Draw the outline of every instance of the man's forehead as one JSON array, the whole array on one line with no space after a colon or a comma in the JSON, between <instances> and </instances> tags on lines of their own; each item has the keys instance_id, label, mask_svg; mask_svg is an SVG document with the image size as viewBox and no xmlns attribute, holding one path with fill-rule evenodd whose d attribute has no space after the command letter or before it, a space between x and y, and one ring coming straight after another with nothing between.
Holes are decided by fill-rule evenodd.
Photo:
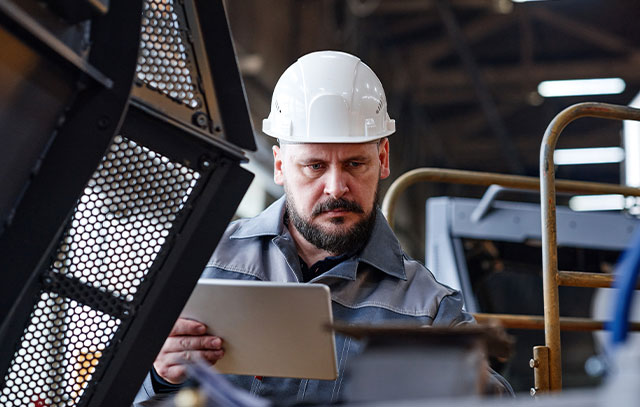
<instances>
[{"instance_id":1,"label":"man's forehead","mask_svg":"<svg viewBox=\"0 0 640 407\"><path fill-rule=\"evenodd\" d=\"M379 142L360 143L285 143L281 144L281 149L292 153L296 155L318 155L322 156L327 155L363 155L374 154L378 151L376 147Z\"/></svg>"}]
</instances>

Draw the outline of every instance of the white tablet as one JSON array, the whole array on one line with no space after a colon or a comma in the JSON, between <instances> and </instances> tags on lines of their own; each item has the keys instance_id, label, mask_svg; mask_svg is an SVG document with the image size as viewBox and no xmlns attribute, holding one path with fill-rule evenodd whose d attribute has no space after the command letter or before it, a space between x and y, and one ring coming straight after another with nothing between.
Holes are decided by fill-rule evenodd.
<instances>
[{"instance_id":1,"label":"white tablet","mask_svg":"<svg viewBox=\"0 0 640 407\"><path fill-rule=\"evenodd\" d=\"M220 373L266 376L334 380L337 376L334 334L328 327L332 322L330 291L326 285L318 284L282 283L218 279L200 279L180 317L197 320L206 324L210 333L222 338L225 356L214 365Z\"/></svg>"}]
</instances>

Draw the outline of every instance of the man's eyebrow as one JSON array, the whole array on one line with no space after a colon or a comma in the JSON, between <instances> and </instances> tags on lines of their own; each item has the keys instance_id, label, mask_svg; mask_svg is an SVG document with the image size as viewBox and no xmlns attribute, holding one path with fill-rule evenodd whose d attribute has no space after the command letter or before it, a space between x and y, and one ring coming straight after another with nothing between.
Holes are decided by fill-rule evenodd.
<instances>
[{"instance_id":1,"label":"man's eyebrow","mask_svg":"<svg viewBox=\"0 0 640 407\"><path fill-rule=\"evenodd\" d=\"M322 157L316 156L311 156L307 157L299 157L296 161L301 164L316 163L320 163L325 162L328 160ZM357 161L366 162L371 160L371 157L364 155L356 155L352 156L339 160L342 162L346 162Z\"/></svg>"},{"instance_id":2,"label":"man's eyebrow","mask_svg":"<svg viewBox=\"0 0 640 407\"><path fill-rule=\"evenodd\" d=\"M322 158L318 157L302 157L296 160L296 161L301 164L316 163L321 162L325 162L326 160Z\"/></svg>"},{"instance_id":3,"label":"man's eyebrow","mask_svg":"<svg viewBox=\"0 0 640 407\"><path fill-rule=\"evenodd\" d=\"M357 155L359 156L354 156L346 158L347 159L342 160L343 162L356 161L368 161L372 158L366 155Z\"/></svg>"}]
</instances>

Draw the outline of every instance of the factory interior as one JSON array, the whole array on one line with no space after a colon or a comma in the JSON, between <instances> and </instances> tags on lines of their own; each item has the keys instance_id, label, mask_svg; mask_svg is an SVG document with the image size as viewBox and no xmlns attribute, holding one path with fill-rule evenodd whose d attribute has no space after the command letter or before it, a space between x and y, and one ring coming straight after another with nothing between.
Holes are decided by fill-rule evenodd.
<instances>
[{"instance_id":1,"label":"factory interior","mask_svg":"<svg viewBox=\"0 0 640 407\"><path fill-rule=\"evenodd\" d=\"M640 397L640 303L637 298L640 245L640 2L627 0L0 0L0 271L5 278L0 286L0 406L348 406L638 406ZM298 366L302 373L287 373L252 359L245 366L232 342L221 336L225 354L213 367L185 351L179 362L186 370L178 384L167 378L158 361L187 311L210 268L235 273L235 266L221 267L213 250L246 238L228 234L246 219L260 219L286 197L284 230L298 227L290 212L290 188L278 180L277 155L311 143L271 135L277 88L287 69L317 54L353 59L360 69L370 69L383 88L379 102L395 122L395 131L373 140L387 139L389 176L379 176L374 204L404 251L399 258L431 276L464 304L461 312L476 321L462 326L406 323L409 319L339 318L369 305L345 305L334 280L312 284L329 304L328 316L317 315L292 293L278 311L281 321L272 322L267 300L251 302L223 284L219 302L203 296L198 309L224 309L236 301L248 314L230 323L229 338L238 331L253 333L257 353L279 358L270 344L290 337L305 353L281 364ZM308 326L286 315L287 308L309 320L326 317L316 355L328 352L314 367L315 342L307 342ZM298 381L293 400L272 389ZM508 382L506 391L487 391L495 378ZM252 379L244 390L224 373ZM389 287L366 280L358 293ZM352 249L321 259L342 262ZM330 398L312 398L331 382ZM293 267L276 253L270 264ZM302 270L313 267L297 247ZM316 371L328 360L329 376L317 376ZM421 304L432 297L418 293Z\"/></svg>"}]
</instances>

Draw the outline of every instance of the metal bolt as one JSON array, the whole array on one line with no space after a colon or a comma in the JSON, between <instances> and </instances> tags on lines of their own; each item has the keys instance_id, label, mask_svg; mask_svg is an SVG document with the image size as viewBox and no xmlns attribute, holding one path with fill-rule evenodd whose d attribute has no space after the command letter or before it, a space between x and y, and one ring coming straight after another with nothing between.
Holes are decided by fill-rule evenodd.
<instances>
[{"instance_id":1,"label":"metal bolt","mask_svg":"<svg viewBox=\"0 0 640 407\"><path fill-rule=\"evenodd\" d=\"M134 307L129 304L123 306L122 315L123 317L127 318L132 316L135 314L135 310Z\"/></svg>"},{"instance_id":2,"label":"metal bolt","mask_svg":"<svg viewBox=\"0 0 640 407\"><path fill-rule=\"evenodd\" d=\"M221 163L217 158L206 155L202 155L199 159L198 164L199 169L205 171L209 170L215 167L218 167Z\"/></svg>"},{"instance_id":3,"label":"metal bolt","mask_svg":"<svg viewBox=\"0 0 640 407\"><path fill-rule=\"evenodd\" d=\"M192 119L193 124L197 125L199 127L204 129L207 128L209 120L206 114L202 112L197 112L193 114Z\"/></svg>"},{"instance_id":4,"label":"metal bolt","mask_svg":"<svg viewBox=\"0 0 640 407\"><path fill-rule=\"evenodd\" d=\"M539 366L539 361L535 359L530 359L529 364L530 367L533 368L538 368Z\"/></svg>"}]
</instances>

